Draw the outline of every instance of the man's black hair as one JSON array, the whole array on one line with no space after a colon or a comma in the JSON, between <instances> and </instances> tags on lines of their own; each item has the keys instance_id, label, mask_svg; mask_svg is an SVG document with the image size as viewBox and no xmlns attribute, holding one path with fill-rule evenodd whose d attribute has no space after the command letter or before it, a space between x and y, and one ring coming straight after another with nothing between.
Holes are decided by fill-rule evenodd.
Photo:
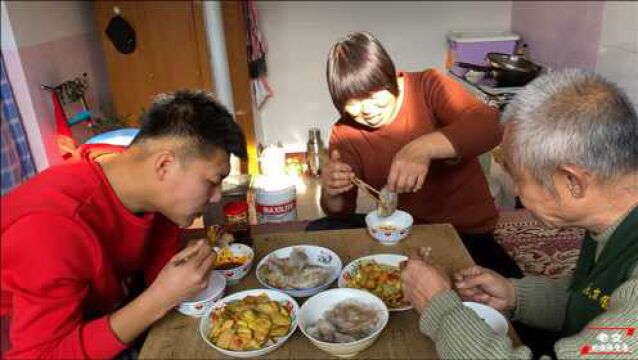
<instances>
[{"instance_id":1,"label":"man's black hair","mask_svg":"<svg viewBox=\"0 0 638 360\"><path fill-rule=\"evenodd\" d=\"M186 139L193 144L192 149L185 149L187 154L195 154L205 156L215 149L222 149L243 159L247 157L245 136L226 108L218 102L212 94L199 90L181 90L169 95L161 95L157 97L149 109L142 117L142 123L138 134L130 145L140 144L147 140L165 137L174 137Z\"/></svg>"}]
</instances>

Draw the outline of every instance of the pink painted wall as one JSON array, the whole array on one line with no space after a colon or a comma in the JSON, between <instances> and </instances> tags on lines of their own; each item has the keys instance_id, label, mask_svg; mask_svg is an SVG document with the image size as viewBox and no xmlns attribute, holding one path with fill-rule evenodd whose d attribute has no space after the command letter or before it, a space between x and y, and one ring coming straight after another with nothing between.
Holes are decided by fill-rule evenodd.
<instances>
[{"instance_id":1,"label":"pink painted wall","mask_svg":"<svg viewBox=\"0 0 638 360\"><path fill-rule=\"evenodd\" d=\"M26 86L20 88L15 97L22 97L29 101L23 101L20 109L25 126L37 125L41 139L29 139L30 143L40 141L43 145L49 166L62 161L55 142L55 124L50 93L39 88L41 84L56 85L81 75L86 72L88 76L89 92L87 99L92 110L98 110L100 106L111 101L107 82L106 67L95 23L93 3L80 1L49 1L3 2L3 11L10 21L13 34L14 50L18 63L12 71L21 71L24 75ZM87 139L89 134L85 126L77 125L72 128L76 140L80 143Z\"/></svg>"},{"instance_id":2,"label":"pink painted wall","mask_svg":"<svg viewBox=\"0 0 638 360\"><path fill-rule=\"evenodd\" d=\"M577 67L591 70L595 69L601 32L604 6L604 1L576 1L572 2L528 1L513 1L511 23L512 31L520 35L525 43L529 45L530 58L542 65L557 69L568 67Z\"/></svg>"},{"instance_id":3,"label":"pink painted wall","mask_svg":"<svg viewBox=\"0 0 638 360\"><path fill-rule=\"evenodd\" d=\"M54 164L61 161L55 142L55 120L53 114L53 106L49 92L39 89L40 84L56 85L66 80L79 76L84 72L88 74L89 92L87 98L90 107L97 111L101 105L110 101L105 66L99 41L97 34L93 32L70 36L31 46L19 48L20 57L24 68L35 111L40 128L50 164ZM85 141L89 135L85 126L81 124L73 127L74 136L79 143Z\"/></svg>"}]
</instances>

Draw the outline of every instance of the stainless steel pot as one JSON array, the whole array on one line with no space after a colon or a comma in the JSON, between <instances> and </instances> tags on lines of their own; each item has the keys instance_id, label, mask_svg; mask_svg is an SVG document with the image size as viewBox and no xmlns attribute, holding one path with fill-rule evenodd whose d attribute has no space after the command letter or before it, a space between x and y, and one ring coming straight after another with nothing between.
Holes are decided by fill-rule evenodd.
<instances>
[{"instance_id":1,"label":"stainless steel pot","mask_svg":"<svg viewBox=\"0 0 638 360\"><path fill-rule=\"evenodd\" d=\"M486 57L486 61L489 66L484 66L468 63L458 62L457 66L468 69L485 72L487 77L493 77L499 86L523 86L539 75L542 67L524 58L514 55L499 53L488 53Z\"/></svg>"}]
</instances>

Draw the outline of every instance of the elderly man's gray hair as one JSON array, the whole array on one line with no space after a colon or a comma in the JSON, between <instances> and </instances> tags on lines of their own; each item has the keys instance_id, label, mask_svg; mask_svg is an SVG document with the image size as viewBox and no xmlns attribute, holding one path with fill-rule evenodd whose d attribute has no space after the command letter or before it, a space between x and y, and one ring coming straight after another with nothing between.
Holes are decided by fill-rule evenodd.
<instances>
[{"instance_id":1,"label":"elderly man's gray hair","mask_svg":"<svg viewBox=\"0 0 638 360\"><path fill-rule=\"evenodd\" d=\"M600 180L605 180L629 173L638 171L638 119L634 107L623 91L613 84L598 75L574 69L569 69L540 76L520 91L503 113L501 120L504 124L511 123L513 131L505 144L509 151L509 156L515 167L525 169L546 188L554 189L551 175L562 165L576 165L592 171Z\"/></svg>"}]
</instances>

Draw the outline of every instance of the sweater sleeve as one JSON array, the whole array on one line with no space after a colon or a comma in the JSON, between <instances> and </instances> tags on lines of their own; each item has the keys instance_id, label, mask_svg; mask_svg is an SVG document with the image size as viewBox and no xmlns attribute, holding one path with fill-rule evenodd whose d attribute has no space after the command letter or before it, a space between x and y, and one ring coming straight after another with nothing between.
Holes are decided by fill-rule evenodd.
<instances>
[{"instance_id":1,"label":"sweater sleeve","mask_svg":"<svg viewBox=\"0 0 638 360\"><path fill-rule=\"evenodd\" d=\"M91 282L103 260L99 255L90 235L70 219L60 216L40 214L22 218L4 231L2 242L2 279L3 291L11 295L10 346L8 357L31 358L112 358L127 347L117 339L112 330L107 316L87 321L83 312L90 290Z\"/></svg>"},{"instance_id":2,"label":"sweater sleeve","mask_svg":"<svg viewBox=\"0 0 638 360\"><path fill-rule=\"evenodd\" d=\"M339 123L333 127L329 142L329 154L334 150L338 150L340 155L340 160L350 166L357 177L361 178L362 174L361 167L361 161L353 146L342 133ZM342 216L347 216L352 214L356 211L357 201L357 188L353 186L353 189L343 194L345 206L341 211L337 213L329 211L321 201L322 210L328 215L337 217Z\"/></svg>"},{"instance_id":3,"label":"sweater sleeve","mask_svg":"<svg viewBox=\"0 0 638 360\"><path fill-rule=\"evenodd\" d=\"M452 289L435 296L422 315L420 321L420 331L434 340L437 351L441 358L470 359L531 359L531 350L527 346L514 347L508 337L496 334L471 310L463 306L460 298ZM638 353L638 337L635 332L638 328L638 319L635 315L638 311L638 278L634 276L624 283L612 293L608 310L594 319L579 334L559 340L555 345L555 349L558 359L568 359L581 358L583 351L588 350L587 346L595 342L601 331L592 328L610 326L635 331L630 335L621 336L621 340L627 345L629 353L622 354L618 353L605 355L605 359L634 359ZM538 316L543 312L539 309Z\"/></svg>"},{"instance_id":4,"label":"sweater sleeve","mask_svg":"<svg viewBox=\"0 0 638 360\"><path fill-rule=\"evenodd\" d=\"M521 279L510 279L514 285L516 292L516 307L513 318L531 326L542 329L554 331L559 331L564 323L565 313L568 296L567 290L570 282L571 277L565 277L558 279L554 279L532 276L527 276Z\"/></svg>"},{"instance_id":5,"label":"sweater sleeve","mask_svg":"<svg viewBox=\"0 0 638 360\"><path fill-rule=\"evenodd\" d=\"M464 306L459 296L452 290L448 290L435 296L422 314L419 325L420 331L429 337L434 341L438 355L444 359L531 359L531 350L524 346L514 348L509 337L496 334L473 310Z\"/></svg>"},{"instance_id":6,"label":"sweater sleeve","mask_svg":"<svg viewBox=\"0 0 638 360\"><path fill-rule=\"evenodd\" d=\"M435 70L426 70L423 76L423 89L428 107L433 111L436 123L436 129L446 136L453 146L459 158L472 158L480 155L490 150L500 143L502 136L502 128L499 122L499 111L485 104L465 90L461 84Z\"/></svg>"},{"instance_id":7,"label":"sweater sleeve","mask_svg":"<svg viewBox=\"0 0 638 360\"><path fill-rule=\"evenodd\" d=\"M180 228L160 214L156 214L157 218L154 225L153 230L150 236L150 242L151 246L145 267L144 274L145 281L147 286L151 284L169 260L178 252L180 245Z\"/></svg>"}]
</instances>

